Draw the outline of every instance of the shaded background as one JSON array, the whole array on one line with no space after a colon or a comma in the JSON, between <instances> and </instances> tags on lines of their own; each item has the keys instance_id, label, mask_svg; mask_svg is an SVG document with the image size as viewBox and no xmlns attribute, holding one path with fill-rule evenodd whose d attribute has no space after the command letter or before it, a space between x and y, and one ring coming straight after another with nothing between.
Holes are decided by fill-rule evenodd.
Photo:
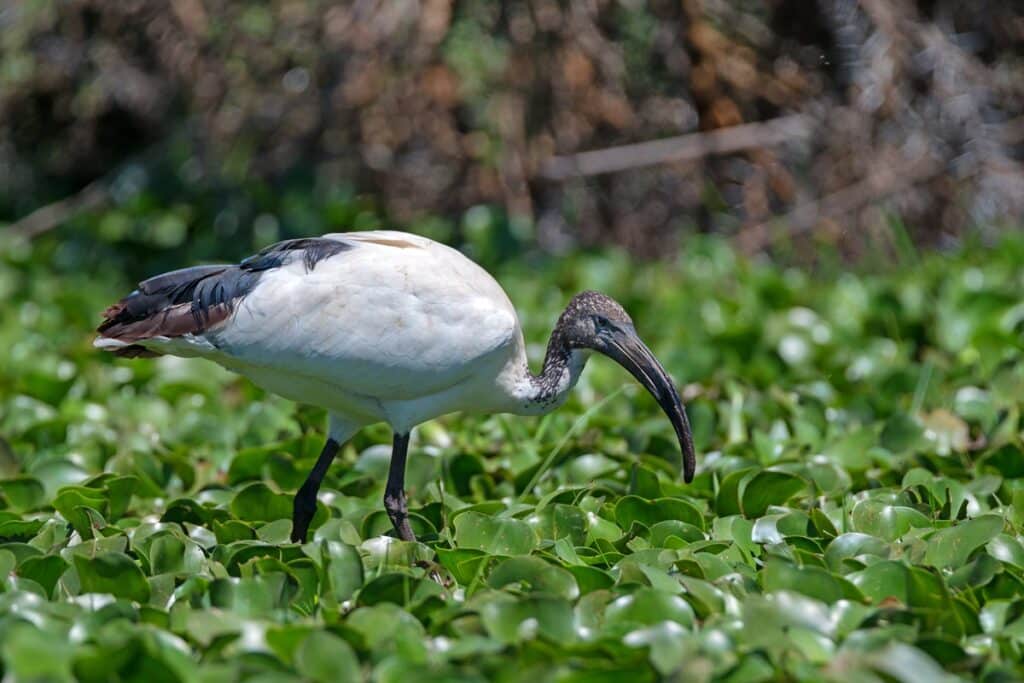
<instances>
[{"instance_id":1,"label":"shaded background","mask_svg":"<svg viewBox=\"0 0 1024 683\"><path fill-rule=\"evenodd\" d=\"M0 222L14 222L13 233L34 236L64 226L65 248L87 234L91 246L75 256L90 267L115 264L141 276L158 266L150 257L187 244L190 259L236 257L279 237L387 224L464 244L482 261L522 249L558 254L575 247L614 243L644 257L674 252L693 231L725 233L747 250L813 259L825 249L853 259L898 253L912 243L948 247L978 234L984 239L1019 222L1024 202L1024 5L992 0L817 0L637 2L530 0L507 2L276 0L260 4L209 0L7 2L0 12Z\"/></svg>"},{"instance_id":2,"label":"shaded background","mask_svg":"<svg viewBox=\"0 0 1024 683\"><path fill-rule=\"evenodd\" d=\"M0 681L238 681L301 680L445 681L872 681L1024 681L1024 237L1020 223L1024 3L839 0L631 2L228 2L224 0L0 0ZM679 482L676 437L656 402L611 361L594 358L562 408L544 417L451 414L415 430L406 478L412 523L424 544L381 542L392 525L381 507L392 437L386 425L369 426L344 447L321 488L319 546L289 546L292 499L322 449L326 412L268 394L215 364L181 359L121 360L90 345L102 311L143 277L197 262L234 259L284 237L393 225L445 240L485 265L516 302L532 367L540 367L552 325L573 293L594 288L620 300L685 397L700 458L694 482ZM449 598L411 562L436 557L460 584Z\"/></svg>"}]
</instances>

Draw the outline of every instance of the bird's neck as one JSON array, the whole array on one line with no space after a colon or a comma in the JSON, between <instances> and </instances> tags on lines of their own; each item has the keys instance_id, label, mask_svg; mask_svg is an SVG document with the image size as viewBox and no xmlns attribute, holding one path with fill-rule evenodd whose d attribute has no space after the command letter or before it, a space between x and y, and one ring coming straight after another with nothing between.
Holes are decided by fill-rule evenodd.
<instances>
[{"instance_id":1,"label":"bird's neck","mask_svg":"<svg viewBox=\"0 0 1024 683\"><path fill-rule=\"evenodd\" d=\"M548 413L561 405L565 400L569 391L574 387L589 357L589 351L569 348L557 327L549 340L542 370L538 375L529 370L524 349L509 369L504 382L506 393L511 402L508 411L525 415L536 415Z\"/></svg>"}]
</instances>

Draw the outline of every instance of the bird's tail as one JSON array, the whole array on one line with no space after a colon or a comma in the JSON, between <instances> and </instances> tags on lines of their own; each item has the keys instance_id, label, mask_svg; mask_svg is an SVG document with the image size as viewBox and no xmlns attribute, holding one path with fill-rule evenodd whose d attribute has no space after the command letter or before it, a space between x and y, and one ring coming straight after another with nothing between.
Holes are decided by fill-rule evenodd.
<instances>
[{"instance_id":1,"label":"bird's tail","mask_svg":"<svg viewBox=\"0 0 1024 683\"><path fill-rule=\"evenodd\" d=\"M97 329L99 335L94 341L94 347L110 351L121 357L152 357L160 354L141 343L154 338L168 338L197 333L222 320L230 313L227 303L228 289L240 284L236 281L240 274L236 266L208 265L181 269L156 276L140 283L138 289L106 309L103 321Z\"/></svg>"}]
</instances>

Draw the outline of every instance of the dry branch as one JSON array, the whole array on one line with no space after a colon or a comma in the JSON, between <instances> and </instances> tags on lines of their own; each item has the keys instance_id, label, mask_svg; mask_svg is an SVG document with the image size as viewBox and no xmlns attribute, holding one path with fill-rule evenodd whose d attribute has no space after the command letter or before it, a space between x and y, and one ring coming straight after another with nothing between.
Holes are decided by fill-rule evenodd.
<instances>
[{"instance_id":1,"label":"dry branch","mask_svg":"<svg viewBox=\"0 0 1024 683\"><path fill-rule=\"evenodd\" d=\"M540 176L549 180L564 180L579 176L590 176L661 164L691 161L711 155L733 153L747 149L770 146L809 136L814 128L807 116L791 115L764 122L744 124L710 131L580 153L573 155L553 157L540 169Z\"/></svg>"},{"instance_id":2,"label":"dry branch","mask_svg":"<svg viewBox=\"0 0 1024 683\"><path fill-rule=\"evenodd\" d=\"M99 208L108 203L110 196L103 178L88 185L75 194L39 208L17 221L8 225L7 232L14 237L30 240L55 228L81 212Z\"/></svg>"}]
</instances>

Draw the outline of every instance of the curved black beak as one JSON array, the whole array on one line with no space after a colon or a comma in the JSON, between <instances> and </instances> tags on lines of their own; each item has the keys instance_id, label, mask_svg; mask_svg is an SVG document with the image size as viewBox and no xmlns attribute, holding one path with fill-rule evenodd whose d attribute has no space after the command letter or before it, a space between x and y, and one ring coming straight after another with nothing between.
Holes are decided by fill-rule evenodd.
<instances>
[{"instance_id":1,"label":"curved black beak","mask_svg":"<svg viewBox=\"0 0 1024 683\"><path fill-rule=\"evenodd\" d=\"M595 349L613 359L626 369L642 384L658 403L674 427L681 448L681 462L684 481L690 483L695 475L696 460L690 424L681 399L671 379L663 367L650 350L641 340L631 325L618 325L615 329L603 336L602 342Z\"/></svg>"}]
</instances>

